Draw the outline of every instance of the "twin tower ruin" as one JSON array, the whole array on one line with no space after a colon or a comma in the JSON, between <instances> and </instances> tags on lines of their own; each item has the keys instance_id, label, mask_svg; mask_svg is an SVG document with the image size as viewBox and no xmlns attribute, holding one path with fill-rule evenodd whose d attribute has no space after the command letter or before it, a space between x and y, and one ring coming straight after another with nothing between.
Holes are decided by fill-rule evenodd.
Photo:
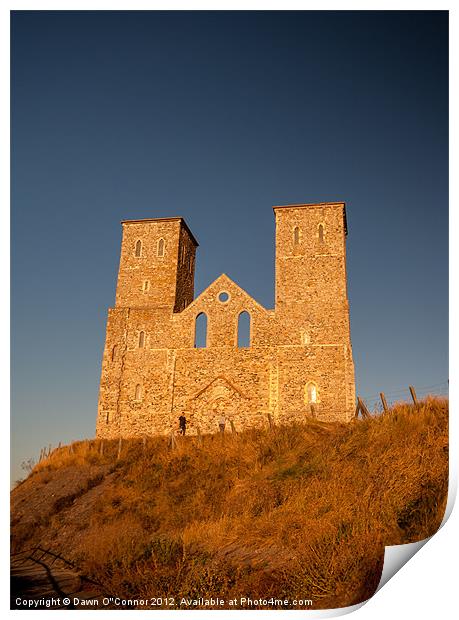
<instances>
[{"instance_id":1,"label":"twin tower ruin","mask_svg":"<svg viewBox=\"0 0 459 620\"><path fill-rule=\"evenodd\" d=\"M269 415L276 424L300 421L311 416L323 421L348 421L355 412L354 366L351 346L346 271L346 243L347 229L345 203L298 204L274 207L276 226L275 263L275 308L267 310L224 273L194 299L194 277L197 242L183 218L177 217L124 221L115 307L109 309L103 358L96 433L98 437L133 436L163 434L178 429L178 417L184 415L187 420L187 433L214 433L223 419L237 431L250 427L267 425ZM245 340L241 336L243 322Z\"/></svg>"}]
</instances>

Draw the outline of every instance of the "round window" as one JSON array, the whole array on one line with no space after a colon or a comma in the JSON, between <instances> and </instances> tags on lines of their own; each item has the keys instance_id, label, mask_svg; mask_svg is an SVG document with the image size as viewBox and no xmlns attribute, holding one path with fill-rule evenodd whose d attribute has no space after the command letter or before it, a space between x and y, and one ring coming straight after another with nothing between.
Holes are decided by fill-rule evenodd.
<instances>
[{"instance_id":1,"label":"round window","mask_svg":"<svg viewBox=\"0 0 459 620\"><path fill-rule=\"evenodd\" d=\"M219 301L223 303L227 302L229 299L229 295L226 291L219 293L218 298Z\"/></svg>"}]
</instances>

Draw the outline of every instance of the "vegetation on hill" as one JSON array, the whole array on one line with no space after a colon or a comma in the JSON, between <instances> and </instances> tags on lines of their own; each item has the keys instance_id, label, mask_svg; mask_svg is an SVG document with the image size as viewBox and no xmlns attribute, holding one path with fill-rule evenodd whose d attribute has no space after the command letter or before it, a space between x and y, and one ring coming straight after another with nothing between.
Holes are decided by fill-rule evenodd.
<instances>
[{"instance_id":1,"label":"vegetation on hill","mask_svg":"<svg viewBox=\"0 0 459 620\"><path fill-rule=\"evenodd\" d=\"M312 608L346 607L371 597L377 587L382 569L384 546L417 541L433 534L439 527L446 506L448 479L448 401L430 398L417 407L402 404L385 414L347 424L306 423L241 433L198 437L178 437L174 450L166 437L124 441L119 459L117 441L100 441L79 442L55 451L12 491L12 544L14 552L38 544L56 550L76 562L85 574L102 582L107 592L125 598L174 597L177 606L180 599L223 598L227 602L234 598L312 600Z\"/></svg>"}]
</instances>

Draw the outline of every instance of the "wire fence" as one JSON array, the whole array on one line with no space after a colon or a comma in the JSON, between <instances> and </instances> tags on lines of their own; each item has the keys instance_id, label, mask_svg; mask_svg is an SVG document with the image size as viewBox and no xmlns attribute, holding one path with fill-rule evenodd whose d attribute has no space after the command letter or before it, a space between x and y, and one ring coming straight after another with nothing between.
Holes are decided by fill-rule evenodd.
<instances>
[{"instance_id":1,"label":"wire fence","mask_svg":"<svg viewBox=\"0 0 459 620\"><path fill-rule=\"evenodd\" d=\"M449 394L449 381L447 380L439 383L421 387L415 386L417 399L421 400L429 396L435 396L448 398ZM383 392L389 407L399 402L411 402L412 397L408 386L394 388ZM383 406L379 392L375 394L363 395L360 397L365 403L369 411L373 413L379 413L383 411Z\"/></svg>"}]
</instances>

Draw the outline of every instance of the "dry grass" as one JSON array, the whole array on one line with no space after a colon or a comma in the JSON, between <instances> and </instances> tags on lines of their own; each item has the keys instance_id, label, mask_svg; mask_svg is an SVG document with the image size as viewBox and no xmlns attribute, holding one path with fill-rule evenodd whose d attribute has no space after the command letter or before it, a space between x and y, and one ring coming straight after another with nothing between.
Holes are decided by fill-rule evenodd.
<instances>
[{"instance_id":1,"label":"dry grass","mask_svg":"<svg viewBox=\"0 0 459 620\"><path fill-rule=\"evenodd\" d=\"M104 442L104 453L100 454L100 441L84 442L60 449L36 466L29 478L13 492L13 543L16 548L48 539L53 546L77 561L87 573L103 582L110 593L126 597L221 597L227 599L241 596L312 599L314 609L348 606L370 597L379 583L384 546L412 542L430 536L438 529L446 505L448 478L448 401L430 398L417 408L402 403L389 414L345 425L312 422L234 435L179 438L174 451L165 438L150 438L144 448L141 440L124 441L121 458L117 460L118 441ZM35 495L41 498L40 518L32 531L28 525L23 503ZM46 488L56 488L63 490L46 503ZM69 472L78 472L75 483L67 488Z\"/></svg>"}]
</instances>

